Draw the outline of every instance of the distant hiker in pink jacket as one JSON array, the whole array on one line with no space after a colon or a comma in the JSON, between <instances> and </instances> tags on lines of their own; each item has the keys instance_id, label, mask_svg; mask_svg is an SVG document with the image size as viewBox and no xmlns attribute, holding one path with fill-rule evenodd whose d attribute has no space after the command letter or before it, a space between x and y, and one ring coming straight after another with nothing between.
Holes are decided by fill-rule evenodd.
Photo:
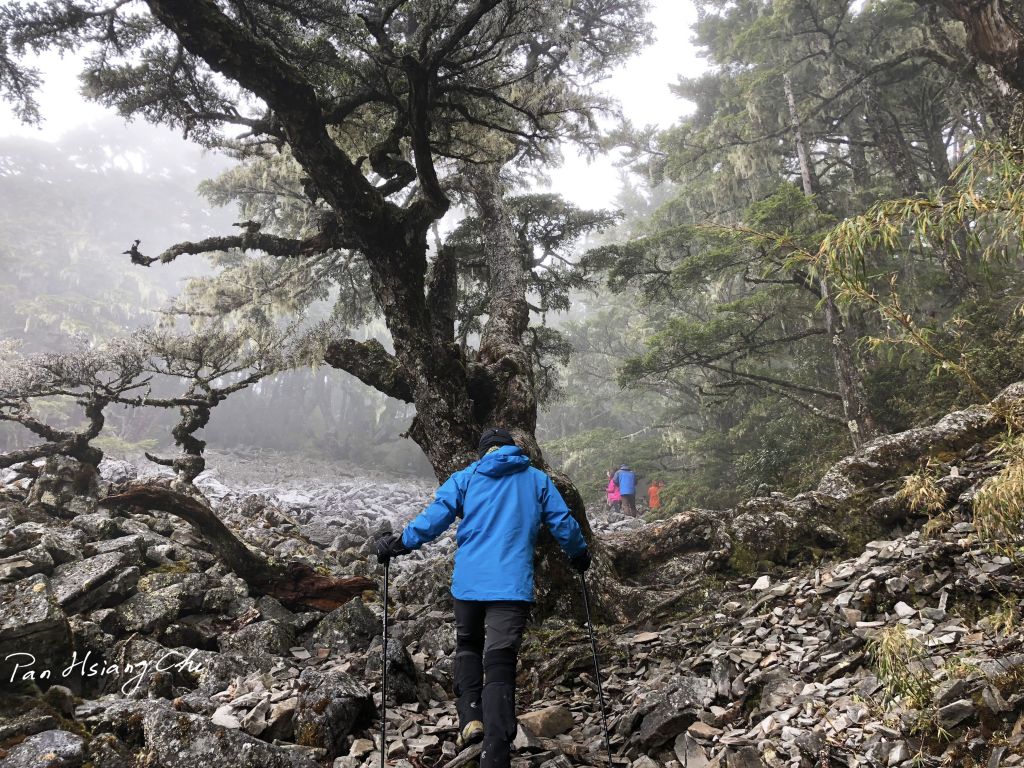
<instances>
[{"instance_id":1,"label":"distant hiker in pink jacket","mask_svg":"<svg viewBox=\"0 0 1024 768\"><path fill-rule=\"evenodd\" d=\"M607 494L607 502L610 509L616 513L620 513L621 507L621 495L618 486L613 478L613 474L610 469L605 473L608 479Z\"/></svg>"}]
</instances>

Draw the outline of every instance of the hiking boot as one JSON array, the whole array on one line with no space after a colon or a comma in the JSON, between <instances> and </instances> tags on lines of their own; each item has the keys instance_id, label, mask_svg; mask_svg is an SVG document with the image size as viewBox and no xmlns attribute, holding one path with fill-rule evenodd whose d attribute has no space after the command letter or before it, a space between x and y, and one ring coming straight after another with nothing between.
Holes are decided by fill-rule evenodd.
<instances>
[{"instance_id":1,"label":"hiking boot","mask_svg":"<svg viewBox=\"0 0 1024 768\"><path fill-rule=\"evenodd\" d=\"M461 731L456 741L457 747L461 749L482 741L484 737L484 727L482 722L478 720L472 720Z\"/></svg>"}]
</instances>

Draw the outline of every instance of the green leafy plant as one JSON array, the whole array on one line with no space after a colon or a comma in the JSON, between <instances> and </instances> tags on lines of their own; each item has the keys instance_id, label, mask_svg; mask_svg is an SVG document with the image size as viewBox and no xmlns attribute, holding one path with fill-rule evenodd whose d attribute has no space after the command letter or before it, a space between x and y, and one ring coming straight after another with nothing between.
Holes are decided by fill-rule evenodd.
<instances>
[{"instance_id":1,"label":"green leafy plant","mask_svg":"<svg viewBox=\"0 0 1024 768\"><path fill-rule=\"evenodd\" d=\"M922 709L930 705L935 685L935 681L925 666L926 658L925 646L916 638L910 635L902 624L884 628L868 642L868 651L875 663L879 677L890 697L899 698L908 706L915 709Z\"/></svg>"},{"instance_id":2,"label":"green leafy plant","mask_svg":"<svg viewBox=\"0 0 1024 768\"><path fill-rule=\"evenodd\" d=\"M997 550L1013 558L1018 558L1024 543L1024 434L1009 431L989 454L1005 460L1005 465L997 474L985 481L973 501L975 528L980 538L987 542Z\"/></svg>"}]
</instances>

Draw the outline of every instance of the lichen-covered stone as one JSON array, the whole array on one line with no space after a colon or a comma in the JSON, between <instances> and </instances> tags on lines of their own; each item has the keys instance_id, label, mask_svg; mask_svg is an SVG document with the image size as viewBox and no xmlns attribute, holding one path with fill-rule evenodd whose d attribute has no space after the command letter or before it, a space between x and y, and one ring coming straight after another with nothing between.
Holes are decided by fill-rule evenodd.
<instances>
[{"instance_id":1,"label":"lichen-covered stone","mask_svg":"<svg viewBox=\"0 0 1024 768\"><path fill-rule=\"evenodd\" d=\"M299 680L299 694L294 716L294 731L296 743L307 746L325 748L330 759L345 753L347 738L355 728L367 722L374 714L373 700L368 690L354 678L339 670L324 671L308 666L301 674Z\"/></svg>"},{"instance_id":2,"label":"lichen-covered stone","mask_svg":"<svg viewBox=\"0 0 1024 768\"><path fill-rule=\"evenodd\" d=\"M13 748L4 759L2 765L6 768L78 768L84 764L86 756L84 738L77 734L61 730L49 730L30 736Z\"/></svg>"},{"instance_id":3,"label":"lichen-covered stone","mask_svg":"<svg viewBox=\"0 0 1024 768\"><path fill-rule=\"evenodd\" d=\"M179 712L168 709L153 709L146 713L143 724L147 764L155 768L212 768L216 766L231 766L235 768L318 768L318 762L302 751L274 746L236 730L228 729L215 725L206 717Z\"/></svg>"},{"instance_id":4,"label":"lichen-covered stone","mask_svg":"<svg viewBox=\"0 0 1024 768\"><path fill-rule=\"evenodd\" d=\"M71 614L108 606L118 602L130 593L138 579L138 558L127 552L111 552L59 566L54 572L51 581L54 595L61 606Z\"/></svg>"},{"instance_id":5,"label":"lichen-covered stone","mask_svg":"<svg viewBox=\"0 0 1024 768\"><path fill-rule=\"evenodd\" d=\"M405 645L396 637L389 637L387 649L388 653L387 680L388 696L389 702L409 703L417 701L417 678L415 665ZM368 653L366 667L367 674L374 674L379 678L381 670L381 658L382 638L377 637Z\"/></svg>"},{"instance_id":6,"label":"lichen-covered stone","mask_svg":"<svg viewBox=\"0 0 1024 768\"><path fill-rule=\"evenodd\" d=\"M366 650L382 632L382 625L362 601L357 599L350 601L326 615L317 626L306 647L326 647L337 653Z\"/></svg>"},{"instance_id":7,"label":"lichen-covered stone","mask_svg":"<svg viewBox=\"0 0 1024 768\"><path fill-rule=\"evenodd\" d=\"M9 683L15 671L15 665L25 665L31 660L23 654L32 654L36 671L58 665L71 654L71 634L66 617L53 595L48 579L41 575L35 575L26 579L0 586L0 688Z\"/></svg>"},{"instance_id":8,"label":"lichen-covered stone","mask_svg":"<svg viewBox=\"0 0 1024 768\"><path fill-rule=\"evenodd\" d=\"M276 620L256 621L235 632L222 635L219 640L221 653L250 657L264 655L286 655L295 642L294 632L290 626Z\"/></svg>"},{"instance_id":9,"label":"lichen-covered stone","mask_svg":"<svg viewBox=\"0 0 1024 768\"><path fill-rule=\"evenodd\" d=\"M120 625L125 631L151 633L165 628L181 615L185 601L185 588L179 584L155 590L136 593L119 605L118 610Z\"/></svg>"},{"instance_id":10,"label":"lichen-covered stone","mask_svg":"<svg viewBox=\"0 0 1024 768\"><path fill-rule=\"evenodd\" d=\"M88 762L95 768L137 768L134 753L112 734L102 734L90 739L87 745Z\"/></svg>"},{"instance_id":11,"label":"lichen-covered stone","mask_svg":"<svg viewBox=\"0 0 1024 768\"><path fill-rule=\"evenodd\" d=\"M36 545L16 554L0 559L0 583L16 581L38 573L49 574L55 566L54 559L43 545Z\"/></svg>"}]
</instances>

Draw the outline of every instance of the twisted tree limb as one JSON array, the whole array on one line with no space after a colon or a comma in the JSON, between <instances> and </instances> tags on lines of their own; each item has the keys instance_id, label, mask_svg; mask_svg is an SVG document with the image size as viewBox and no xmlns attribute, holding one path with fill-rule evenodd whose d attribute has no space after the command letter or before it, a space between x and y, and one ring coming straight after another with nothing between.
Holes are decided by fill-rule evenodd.
<instances>
[{"instance_id":1,"label":"twisted tree limb","mask_svg":"<svg viewBox=\"0 0 1024 768\"><path fill-rule=\"evenodd\" d=\"M293 562L279 566L270 563L247 546L223 523L211 507L198 499L165 486L156 484L132 485L121 493L107 497L102 501L103 505L118 507L140 507L144 509L163 511L181 518L193 526L220 559L256 592L274 597L285 604L300 605L329 612L367 590L376 590L376 582L364 577L331 577L316 573L308 564Z\"/></svg>"}]
</instances>

